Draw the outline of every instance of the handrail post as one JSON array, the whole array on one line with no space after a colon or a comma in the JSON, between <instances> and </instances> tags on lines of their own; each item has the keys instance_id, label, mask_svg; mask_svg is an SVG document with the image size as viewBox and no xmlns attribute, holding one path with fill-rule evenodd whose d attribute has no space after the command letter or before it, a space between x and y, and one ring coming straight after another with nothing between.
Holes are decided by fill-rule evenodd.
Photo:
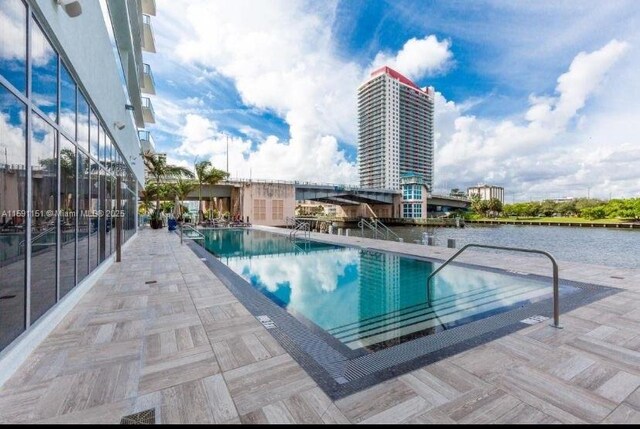
<instances>
[{"instance_id":1,"label":"handrail post","mask_svg":"<svg viewBox=\"0 0 640 429\"><path fill-rule=\"evenodd\" d=\"M558 265L554 257L547 252L533 249L517 248L497 246L476 244L467 244L447 260L439 267L431 273L427 279L427 299L430 306L432 301L431 296L431 280L435 275L467 249L471 247L483 248L499 250L505 250L529 253L541 254L548 257L552 261L553 277L553 317L554 321L552 327L559 329L562 329L559 320L560 313L559 302L559 272Z\"/></svg>"},{"instance_id":2,"label":"handrail post","mask_svg":"<svg viewBox=\"0 0 640 429\"><path fill-rule=\"evenodd\" d=\"M553 312L554 322L553 326L556 328L561 328L559 320L560 315L559 302L559 275L558 271L559 271L557 263L555 259L550 257L553 267L553 305L554 307Z\"/></svg>"}]
</instances>

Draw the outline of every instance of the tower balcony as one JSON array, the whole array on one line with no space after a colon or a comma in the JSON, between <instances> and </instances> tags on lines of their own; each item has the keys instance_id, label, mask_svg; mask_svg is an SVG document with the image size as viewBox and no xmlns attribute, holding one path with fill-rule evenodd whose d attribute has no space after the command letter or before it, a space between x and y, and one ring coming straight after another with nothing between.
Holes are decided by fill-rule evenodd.
<instances>
[{"instance_id":1,"label":"tower balcony","mask_svg":"<svg viewBox=\"0 0 640 429\"><path fill-rule=\"evenodd\" d=\"M155 114L151 100L147 97L142 97L142 107L143 119L146 125L147 124L155 124Z\"/></svg>"},{"instance_id":2,"label":"tower balcony","mask_svg":"<svg viewBox=\"0 0 640 429\"><path fill-rule=\"evenodd\" d=\"M141 3L142 10L143 14L149 15L152 16L156 16L156 4L155 0L142 0Z\"/></svg>"},{"instance_id":3,"label":"tower balcony","mask_svg":"<svg viewBox=\"0 0 640 429\"><path fill-rule=\"evenodd\" d=\"M151 24L151 19L149 15L143 14L143 32L142 49L146 52L152 53L156 53L155 40L154 35L153 28Z\"/></svg>"},{"instance_id":4,"label":"tower balcony","mask_svg":"<svg viewBox=\"0 0 640 429\"><path fill-rule=\"evenodd\" d=\"M155 153L155 143L152 136L150 132L146 130L139 130L138 133L139 138L142 151L143 152L151 151L149 152Z\"/></svg>"},{"instance_id":5,"label":"tower balcony","mask_svg":"<svg viewBox=\"0 0 640 429\"><path fill-rule=\"evenodd\" d=\"M143 77L141 89L141 92L145 94L155 95L156 93L154 77L150 67L148 64L143 64Z\"/></svg>"}]
</instances>

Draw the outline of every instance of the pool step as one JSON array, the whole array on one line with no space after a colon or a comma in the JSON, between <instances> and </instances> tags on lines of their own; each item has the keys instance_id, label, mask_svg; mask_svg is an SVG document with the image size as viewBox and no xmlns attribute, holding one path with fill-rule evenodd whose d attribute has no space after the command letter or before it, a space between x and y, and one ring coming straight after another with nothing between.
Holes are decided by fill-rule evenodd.
<instances>
[{"instance_id":1,"label":"pool step","mask_svg":"<svg viewBox=\"0 0 640 429\"><path fill-rule=\"evenodd\" d=\"M519 287L512 287L514 288L487 291L486 293L459 299L455 299L425 307L421 310L400 314L389 313L382 319L367 323L357 325L337 333L331 333L337 338L341 339L356 335L362 336L377 330L387 328L393 325L408 325L416 322L451 314L471 310L479 306L495 302L502 302L513 297L519 297L520 300L525 301L530 293L537 291L537 289ZM540 294L546 294L550 292L547 289L540 288Z\"/></svg>"},{"instance_id":2,"label":"pool step","mask_svg":"<svg viewBox=\"0 0 640 429\"><path fill-rule=\"evenodd\" d=\"M397 338L405 335L465 319L477 315L490 312L519 303L549 295L550 291L546 288L527 288L523 290L513 290L508 293L496 294L453 304L443 307L434 307L421 314L402 316L393 316L372 325L366 325L336 336L341 342L345 343L351 348L358 348Z\"/></svg>"},{"instance_id":3,"label":"pool step","mask_svg":"<svg viewBox=\"0 0 640 429\"><path fill-rule=\"evenodd\" d=\"M507 287L488 289L472 290L456 294L433 299L430 304L426 301L418 304L406 307L386 313L361 319L359 321L335 327L327 331L333 335L339 335L347 331L397 316L413 315L429 311L434 307L442 306L456 301L476 299L477 298L504 293L521 288L521 285L515 284Z\"/></svg>"}]
</instances>

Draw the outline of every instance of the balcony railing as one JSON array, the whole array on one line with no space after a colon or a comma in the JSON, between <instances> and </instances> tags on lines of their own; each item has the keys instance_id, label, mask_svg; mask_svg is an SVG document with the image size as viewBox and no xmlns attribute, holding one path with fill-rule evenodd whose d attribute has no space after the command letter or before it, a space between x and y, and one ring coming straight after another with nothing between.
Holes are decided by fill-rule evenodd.
<instances>
[{"instance_id":1,"label":"balcony railing","mask_svg":"<svg viewBox=\"0 0 640 429\"><path fill-rule=\"evenodd\" d=\"M141 92L147 94L154 95L156 94L154 77L150 67L148 64L143 64L143 84L141 88Z\"/></svg>"},{"instance_id":2,"label":"balcony railing","mask_svg":"<svg viewBox=\"0 0 640 429\"><path fill-rule=\"evenodd\" d=\"M155 122L155 114L151 101L148 97L142 97L142 110L144 122L147 123L154 124Z\"/></svg>"},{"instance_id":3,"label":"balcony railing","mask_svg":"<svg viewBox=\"0 0 640 429\"><path fill-rule=\"evenodd\" d=\"M141 2L142 10L143 14L154 16L156 16L156 4L155 0L142 0Z\"/></svg>"},{"instance_id":4,"label":"balcony railing","mask_svg":"<svg viewBox=\"0 0 640 429\"><path fill-rule=\"evenodd\" d=\"M149 15L143 14L143 34L142 47L144 51L151 53L156 53L155 41L154 36L153 28L151 24L151 19Z\"/></svg>"},{"instance_id":5,"label":"balcony railing","mask_svg":"<svg viewBox=\"0 0 640 429\"><path fill-rule=\"evenodd\" d=\"M155 152L155 143L152 136L150 132L146 130L139 130L138 133L142 151L145 152L149 151L151 152Z\"/></svg>"}]
</instances>

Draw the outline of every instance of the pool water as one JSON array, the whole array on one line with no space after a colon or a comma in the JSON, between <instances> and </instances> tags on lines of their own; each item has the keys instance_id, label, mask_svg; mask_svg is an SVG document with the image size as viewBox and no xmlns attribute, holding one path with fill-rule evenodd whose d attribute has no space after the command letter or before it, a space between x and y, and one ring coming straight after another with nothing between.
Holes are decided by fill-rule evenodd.
<instances>
[{"instance_id":1,"label":"pool water","mask_svg":"<svg viewBox=\"0 0 640 429\"><path fill-rule=\"evenodd\" d=\"M426 278L441 264L391 253L303 240L292 241L286 236L253 229L201 230L205 235L205 248L250 284L304 323L320 328L351 349L378 349L421 336L431 334L550 297L552 290L550 282L499 272L481 270L452 264L434 277L429 292L426 286Z\"/></svg>"}]
</instances>

